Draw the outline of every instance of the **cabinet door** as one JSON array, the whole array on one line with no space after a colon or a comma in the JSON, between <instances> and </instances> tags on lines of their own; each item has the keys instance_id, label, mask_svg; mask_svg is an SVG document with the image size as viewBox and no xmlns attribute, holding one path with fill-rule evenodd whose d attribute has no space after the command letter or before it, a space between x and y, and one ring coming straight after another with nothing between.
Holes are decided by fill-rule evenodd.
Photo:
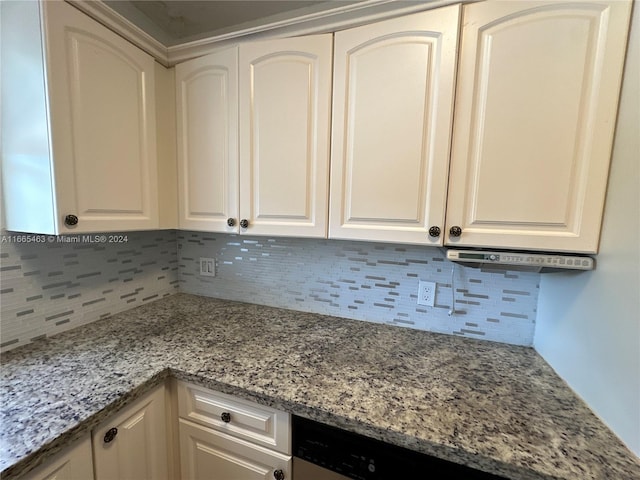
<instances>
[{"instance_id":1,"label":"cabinet door","mask_svg":"<svg viewBox=\"0 0 640 480\"><path fill-rule=\"evenodd\" d=\"M176 65L179 202L179 228L217 232L238 232L238 171L237 112L238 108L237 85L237 47L229 49ZM228 219L232 219L234 224L228 226Z\"/></svg>"},{"instance_id":2,"label":"cabinet door","mask_svg":"<svg viewBox=\"0 0 640 480\"><path fill-rule=\"evenodd\" d=\"M331 73L332 35L322 35L282 39L240 45L240 217L249 221L249 228L241 230L251 234L300 236L305 237L325 237L327 220Z\"/></svg>"},{"instance_id":3,"label":"cabinet door","mask_svg":"<svg viewBox=\"0 0 640 480\"><path fill-rule=\"evenodd\" d=\"M223 433L217 432L182 419L180 419L180 441L182 478L192 480L273 480L275 470L282 470L285 475L285 479L291 479L291 456L282 454Z\"/></svg>"},{"instance_id":4,"label":"cabinet door","mask_svg":"<svg viewBox=\"0 0 640 480\"><path fill-rule=\"evenodd\" d=\"M447 244L583 252L593 253L597 251L628 27L631 2L614 0L591 2L482 2L465 6L461 44L447 219L448 227L462 227L461 237L447 237Z\"/></svg>"},{"instance_id":5,"label":"cabinet door","mask_svg":"<svg viewBox=\"0 0 640 480\"><path fill-rule=\"evenodd\" d=\"M94 451L95 480L143 479L159 480L168 478L167 457L168 453L166 431L165 388L160 387L117 414L94 430L92 438ZM110 439L108 432L114 428L118 430L114 438Z\"/></svg>"},{"instance_id":6,"label":"cabinet door","mask_svg":"<svg viewBox=\"0 0 640 480\"><path fill-rule=\"evenodd\" d=\"M66 449L44 464L26 475L22 480L54 480L75 479L90 480L94 479L93 472L91 441L88 435L80 440L73 446Z\"/></svg>"},{"instance_id":7,"label":"cabinet door","mask_svg":"<svg viewBox=\"0 0 640 480\"><path fill-rule=\"evenodd\" d=\"M330 223L329 236L335 238L441 245L441 237L430 236L428 232L431 225L443 229L448 171L459 16L460 8L456 5L335 33Z\"/></svg>"},{"instance_id":8,"label":"cabinet door","mask_svg":"<svg viewBox=\"0 0 640 480\"><path fill-rule=\"evenodd\" d=\"M154 61L151 57L65 2L44 2L51 138L54 164L58 230L62 233L145 229L158 228L157 197L157 166L155 140ZM70 229L62 221L68 213L77 216L79 223Z\"/></svg>"}]
</instances>

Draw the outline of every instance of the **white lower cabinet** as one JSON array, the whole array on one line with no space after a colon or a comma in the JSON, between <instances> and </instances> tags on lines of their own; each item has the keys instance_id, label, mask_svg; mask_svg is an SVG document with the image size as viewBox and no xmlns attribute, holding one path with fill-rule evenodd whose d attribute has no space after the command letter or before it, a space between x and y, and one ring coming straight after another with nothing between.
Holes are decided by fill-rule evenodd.
<instances>
[{"instance_id":1,"label":"white lower cabinet","mask_svg":"<svg viewBox=\"0 0 640 480\"><path fill-rule=\"evenodd\" d=\"M178 402L181 474L183 480L191 479L226 480L279 480L292 478L290 414L272 408L185 383L178 382Z\"/></svg>"},{"instance_id":2,"label":"white lower cabinet","mask_svg":"<svg viewBox=\"0 0 640 480\"><path fill-rule=\"evenodd\" d=\"M24 477L23 480L52 480L75 479L89 480L94 478L93 471L91 443L90 435L87 435L72 446L62 451L53 458Z\"/></svg>"},{"instance_id":3,"label":"white lower cabinet","mask_svg":"<svg viewBox=\"0 0 640 480\"><path fill-rule=\"evenodd\" d=\"M125 408L93 430L92 434L95 475L95 480L144 480L161 480L169 478L167 457L170 452L166 424L165 389L162 385L144 396L133 404Z\"/></svg>"},{"instance_id":4,"label":"white lower cabinet","mask_svg":"<svg viewBox=\"0 0 640 480\"><path fill-rule=\"evenodd\" d=\"M181 470L183 479L238 480L265 480L281 478L289 479L291 470L291 456L283 454L221 432L218 432L180 418L180 426ZM283 477L279 476L278 471L282 472Z\"/></svg>"}]
</instances>

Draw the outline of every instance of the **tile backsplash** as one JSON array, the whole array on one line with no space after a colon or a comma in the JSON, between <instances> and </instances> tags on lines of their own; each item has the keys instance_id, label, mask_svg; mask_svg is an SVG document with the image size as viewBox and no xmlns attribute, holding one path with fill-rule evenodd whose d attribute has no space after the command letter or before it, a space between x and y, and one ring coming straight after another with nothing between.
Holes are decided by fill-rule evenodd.
<instances>
[{"instance_id":1,"label":"tile backsplash","mask_svg":"<svg viewBox=\"0 0 640 480\"><path fill-rule=\"evenodd\" d=\"M244 236L171 230L123 233L127 240L118 243L61 241L59 237L45 237L44 243L18 243L4 240L14 234L5 232L0 247L0 350L5 350L94 321L179 291L214 297L395 325L520 345L531 345L533 340L540 275L536 273L480 270L457 266L447 261L441 249L419 246L331 240ZM417 305L418 280L437 282L435 307ZM215 258L216 277L199 276L200 257ZM450 315L452 292L455 296L456 314ZM65 239L80 240L77 235Z\"/></svg>"},{"instance_id":2,"label":"tile backsplash","mask_svg":"<svg viewBox=\"0 0 640 480\"><path fill-rule=\"evenodd\" d=\"M176 292L178 288L178 278L176 252L176 231L135 232L90 236L95 242L86 241L88 237L72 235L65 237L39 236L28 235L30 239L40 238L42 243L23 243L13 242L21 235L3 231L0 247L0 349L5 350L87 323L94 321Z\"/></svg>"},{"instance_id":3,"label":"tile backsplash","mask_svg":"<svg viewBox=\"0 0 640 480\"><path fill-rule=\"evenodd\" d=\"M243 236L180 231L177 235L180 291L214 297L396 325L432 331L521 345L531 345L534 333L540 274L531 272L491 271L463 267L447 261L442 251L432 247L333 240ZM417 287L420 279L437 283L435 307L417 305ZM211 257L216 259L216 277L199 276L200 257ZM456 313L450 316L452 292L455 296Z\"/></svg>"}]
</instances>

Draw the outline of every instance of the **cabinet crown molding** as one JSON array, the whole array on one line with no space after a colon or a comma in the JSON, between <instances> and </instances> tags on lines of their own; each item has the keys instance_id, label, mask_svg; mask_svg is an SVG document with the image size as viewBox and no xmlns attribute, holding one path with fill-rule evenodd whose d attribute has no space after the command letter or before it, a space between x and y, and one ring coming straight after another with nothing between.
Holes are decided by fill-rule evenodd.
<instances>
[{"instance_id":1,"label":"cabinet crown molding","mask_svg":"<svg viewBox=\"0 0 640 480\"><path fill-rule=\"evenodd\" d=\"M420 2L410 2L391 0L367 0L347 5L340 5L330 9L311 13L288 19L272 21L267 20L263 23L193 41L171 46L167 46L157 40L126 18L112 9L101 0L65 0L72 5L154 57L158 62L166 67L170 67L178 63L207 54L247 39L284 37L333 32L342 29L421 11L433 9L452 4L466 3L470 0L431 0Z\"/></svg>"}]
</instances>

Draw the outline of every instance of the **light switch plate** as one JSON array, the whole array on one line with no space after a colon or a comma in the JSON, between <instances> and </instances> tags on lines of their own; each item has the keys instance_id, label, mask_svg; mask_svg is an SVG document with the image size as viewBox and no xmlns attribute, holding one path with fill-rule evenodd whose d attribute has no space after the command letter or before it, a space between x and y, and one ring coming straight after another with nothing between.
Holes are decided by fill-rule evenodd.
<instances>
[{"instance_id":1,"label":"light switch plate","mask_svg":"<svg viewBox=\"0 0 640 480\"><path fill-rule=\"evenodd\" d=\"M434 282L424 281L420 280L418 290L418 298L417 303L421 305L430 306L434 306L435 301L436 287L436 283Z\"/></svg>"},{"instance_id":2,"label":"light switch plate","mask_svg":"<svg viewBox=\"0 0 640 480\"><path fill-rule=\"evenodd\" d=\"M200 269L200 275L203 276L215 277L215 259L211 258L199 257Z\"/></svg>"}]
</instances>

